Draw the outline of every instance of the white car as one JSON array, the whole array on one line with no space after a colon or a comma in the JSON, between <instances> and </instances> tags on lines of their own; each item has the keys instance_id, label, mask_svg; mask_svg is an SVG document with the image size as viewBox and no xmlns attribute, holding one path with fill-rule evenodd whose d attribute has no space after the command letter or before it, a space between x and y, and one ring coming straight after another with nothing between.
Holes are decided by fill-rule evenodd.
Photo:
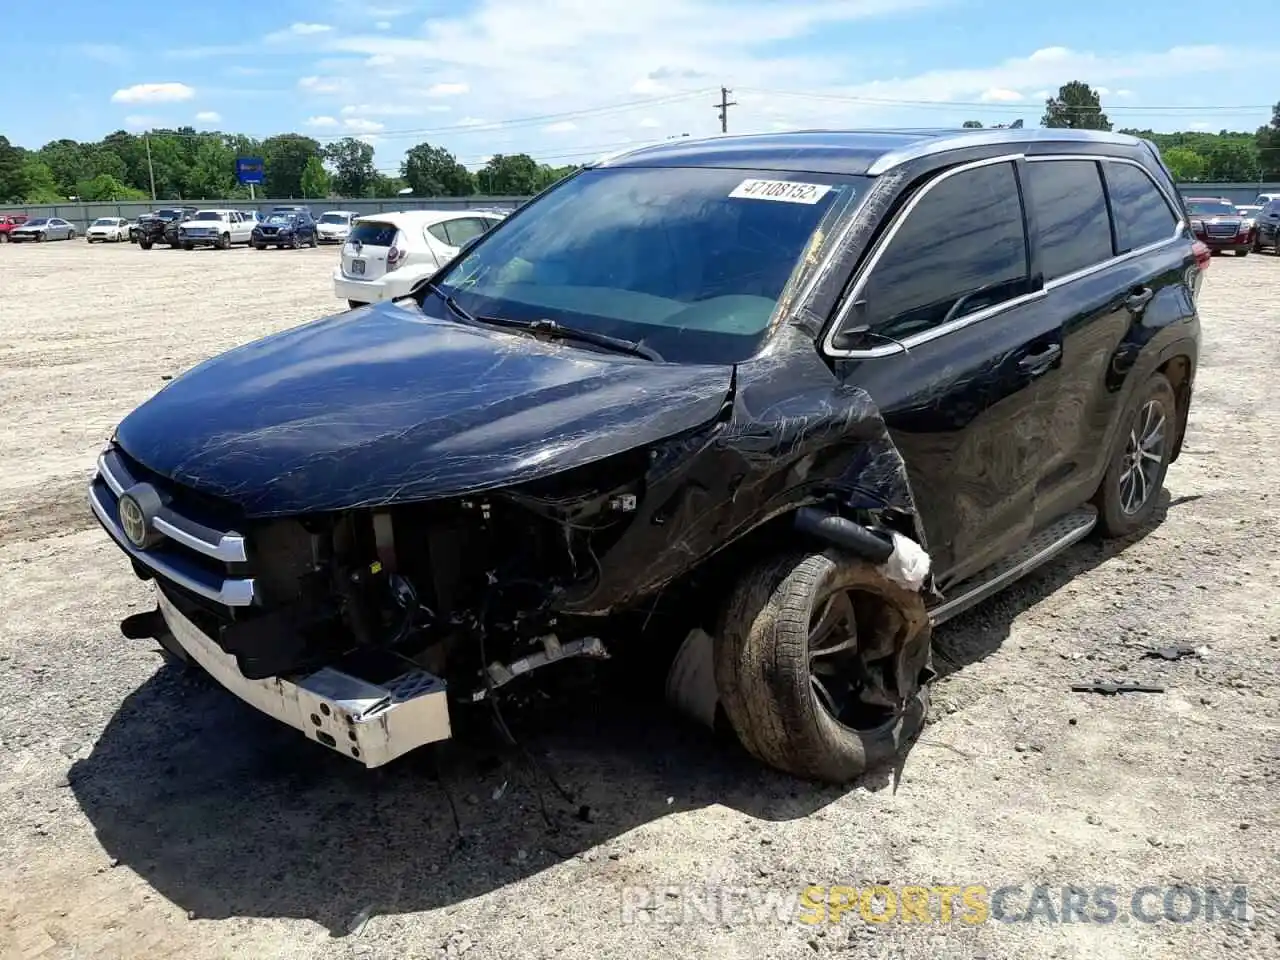
<instances>
[{"instance_id":1,"label":"white car","mask_svg":"<svg viewBox=\"0 0 1280 960\"><path fill-rule=\"evenodd\" d=\"M86 232L86 241L90 243L97 242L120 242L128 239L128 220L120 217L99 217L91 223Z\"/></svg>"},{"instance_id":2,"label":"white car","mask_svg":"<svg viewBox=\"0 0 1280 960\"><path fill-rule=\"evenodd\" d=\"M488 211L463 210L441 211L418 210L366 215L355 220L333 276L336 297L347 300L351 308L405 296L415 284L449 262L467 242L486 233L504 219L504 215Z\"/></svg>"},{"instance_id":3,"label":"white car","mask_svg":"<svg viewBox=\"0 0 1280 960\"><path fill-rule=\"evenodd\" d=\"M185 250L190 250L197 246L211 246L224 250L237 243L249 245L254 222L246 218L240 211L227 209L207 209L197 211L193 216L179 225L178 236L180 246Z\"/></svg>"},{"instance_id":4,"label":"white car","mask_svg":"<svg viewBox=\"0 0 1280 960\"><path fill-rule=\"evenodd\" d=\"M334 210L322 213L316 222L317 226L317 238L320 243L325 243L329 242L340 243L346 240L350 233L352 221L360 215L352 211Z\"/></svg>"}]
</instances>

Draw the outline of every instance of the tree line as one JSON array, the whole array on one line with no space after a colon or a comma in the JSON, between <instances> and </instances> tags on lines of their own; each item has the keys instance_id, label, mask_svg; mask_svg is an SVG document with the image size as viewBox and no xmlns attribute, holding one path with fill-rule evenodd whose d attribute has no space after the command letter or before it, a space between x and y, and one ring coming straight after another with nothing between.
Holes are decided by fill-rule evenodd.
<instances>
[{"instance_id":1,"label":"tree line","mask_svg":"<svg viewBox=\"0 0 1280 960\"><path fill-rule=\"evenodd\" d=\"M393 196L408 186L416 196L531 195L576 169L544 165L525 154L494 155L482 169L471 171L446 150L423 142L407 151L397 176L389 176L373 167L374 147L353 137L325 144L305 135L286 133L259 140L243 135L182 127L135 134L119 130L94 143L60 138L34 150L22 149L0 135L0 202L38 204L77 200L150 200L153 191L157 200L247 199L251 191L238 183L235 172L236 157L262 157L265 181L258 192L273 198L365 198Z\"/></svg>"},{"instance_id":2,"label":"tree line","mask_svg":"<svg viewBox=\"0 0 1280 960\"><path fill-rule=\"evenodd\" d=\"M408 150L395 177L375 169L373 146L353 137L325 144L302 134L286 133L259 140L243 135L182 127L135 134L120 130L92 143L59 138L35 150L22 149L0 135L0 203L53 203L68 200L149 200L153 194L161 201L247 198L250 191L235 180L236 156L261 157L265 162L263 194L273 198L365 198L393 196L408 186L419 197L484 195L529 196L574 171L574 166L555 167L540 163L525 153L496 155L482 168L472 172L444 148L423 142ZM1158 133L1148 130L1120 130L1155 141L1175 178L1182 181L1227 182L1280 181L1280 105L1276 103L1269 123L1252 133L1231 131ZM1046 101L1042 127L1112 130L1098 94L1086 83L1072 80ZM979 121L969 120L964 127L982 127Z\"/></svg>"},{"instance_id":3,"label":"tree line","mask_svg":"<svg viewBox=\"0 0 1280 960\"><path fill-rule=\"evenodd\" d=\"M1145 129L1123 128L1119 132L1150 139L1158 147L1165 162L1176 180L1191 182L1280 182L1280 103L1275 103L1269 123L1251 133L1222 130L1216 133L1194 131L1188 132L1158 133ZM1100 95L1084 82L1074 81L1061 86L1056 96L1047 99L1041 122L1042 127L1086 129L1109 131L1114 127L1103 110ZM965 121L964 127L983 127L979 121Z\"/></svg>"}]
</instances>

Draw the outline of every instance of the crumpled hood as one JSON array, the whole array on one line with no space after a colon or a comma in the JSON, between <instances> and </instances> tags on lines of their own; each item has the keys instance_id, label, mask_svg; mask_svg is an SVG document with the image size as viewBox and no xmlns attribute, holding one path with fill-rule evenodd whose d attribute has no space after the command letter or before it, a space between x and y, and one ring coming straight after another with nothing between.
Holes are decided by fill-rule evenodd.
<instances>
[{"instance_id":1,"label":"crumpled hood","mask_svg":"<svg viewBox=\"0 0 1280 960\"><path fill-rule=\"evenodd\" d=\"M174 481L239 504L249 516L271 516L434 498L535 479L664 438L714 419L729 392L733 367L663 364L466 325L425 315L416 307L388 303L334 316L259 340L206 361L173 381L130 414L117 428L117 441L137 462Z\"/></svg>"}]
</instances>

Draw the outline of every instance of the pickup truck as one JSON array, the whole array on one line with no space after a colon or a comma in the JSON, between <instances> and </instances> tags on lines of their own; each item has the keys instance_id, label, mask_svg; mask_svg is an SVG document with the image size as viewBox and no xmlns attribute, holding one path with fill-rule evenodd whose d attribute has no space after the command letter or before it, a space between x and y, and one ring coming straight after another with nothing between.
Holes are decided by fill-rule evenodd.
<instances>
[{"instance_id":1,"label":"pickup truck","mask_svg":"<svg viewBox=\"0 0 1280 960\"><path fill-rule=\"evenodd\" d=\"M207 209L198 211L190 218L180 223L178 230L178 240L184 250L191 250L198 246L208 246L226 250L234 244L249 244L254 223L245 219L241 211L228 209Z\"/></svg>"},{"instance_id":2,"label":"pickup truck","mask_svg":"<svg viewBox=\"0 0 1280 960\"><path fill-rule=\"evenodd\" d=\"M26 223L28 216L24 214L7 214L0 214L0 243L9 242L10 238L9 235L10 231Z\"/></svg>"}]
</instances>

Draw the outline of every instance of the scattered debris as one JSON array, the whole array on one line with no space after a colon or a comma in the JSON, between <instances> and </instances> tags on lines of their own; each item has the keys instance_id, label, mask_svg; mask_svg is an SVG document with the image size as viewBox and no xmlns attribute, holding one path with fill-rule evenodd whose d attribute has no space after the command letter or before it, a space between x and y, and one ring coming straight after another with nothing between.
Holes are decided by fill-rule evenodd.
<instances>
[{"instance_id":1,"label":"scattered debris","mask_svg":"<svg viewBox=\"0 0 1280 960\"><path fill-rule=\"evenodd\" d=\"M493 801L500 801L506 792L508 787L509 781L504 780L500 786L495 788L492 792L491 797Z\"/></svg>"},{"instance_id":2,"label":"scattered debris","mask_svg":"<svg viewBox=\"0 0 1280 960\"><path fill-rule=\"evenodd\" d=\"M1193 657L1200 657L1208 649L1203 647L1198 648L1190 644L1180 644L1178 645L1161 647L1147 651L1143 656L1147 658L1159 658L1172 661Z\"/></svg>"},{"instance_id":3,"label":"scattered debris","mask_svg":"<svg viewBox=\"0 0 1280 960\"><path fill-rule=\"evenodd\" d=\"M358 936L363 932L371 917L373 910L373 905L368 905L358 912L347 925L347 934L351 936Z\"/></svg>"},{"instance_id":4,"label":"scattered debris","mask_svg":"<svg viewBox=\"0 0 1280 960\"><path fill-rule=\"evenodd\" d=\"M1072 684L1070 689L1074 692L1084 692L1106 694L1111 695L1121 693L1166 693L1166 688L1160 685L1144 684L1133 682L1096 682Z\"/></svg>"}]
</instances>

